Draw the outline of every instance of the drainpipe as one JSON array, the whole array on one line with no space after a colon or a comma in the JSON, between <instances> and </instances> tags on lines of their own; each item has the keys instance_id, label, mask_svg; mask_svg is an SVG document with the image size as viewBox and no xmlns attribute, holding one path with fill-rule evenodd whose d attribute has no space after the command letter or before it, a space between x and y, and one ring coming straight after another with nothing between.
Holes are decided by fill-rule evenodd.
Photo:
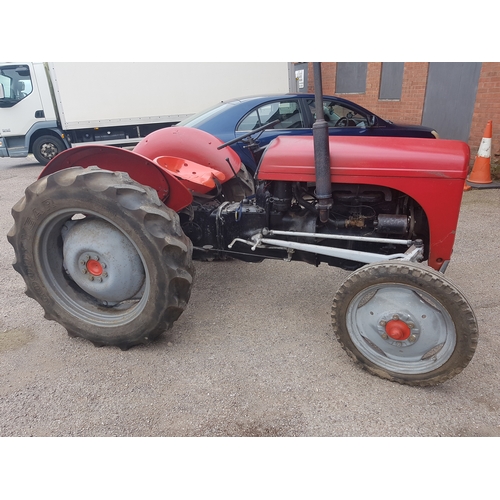
<instances>
[{"instance_id":1,"label":"drainpipe","mask_svg":"<svg viewBox=\"0 0 500 500\"><path fill-rule=\"evenodd\" d=\"M322 224L328 222L329 210L332 206L333 202L331 187L330 158L329 144L328 123L324 120L322 86L321 63L313 62L314 76L315 102L316 118L313 128L314 152L316 180L316 196L318 201L319 217Z\"/></svg>"}]
</instances>

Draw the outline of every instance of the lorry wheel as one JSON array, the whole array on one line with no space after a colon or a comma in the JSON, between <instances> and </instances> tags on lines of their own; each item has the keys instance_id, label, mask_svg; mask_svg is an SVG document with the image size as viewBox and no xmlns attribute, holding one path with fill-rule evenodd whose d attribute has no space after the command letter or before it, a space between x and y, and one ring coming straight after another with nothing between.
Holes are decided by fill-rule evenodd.
<instances>
[{"instance_id":1,"label":"lorry wheel","mask_svg":"<svg viewBox=\"0 0 500 500\"><path fill-rule=\"evenodd\" d=\"M112 172L93 167L85 168L75 167L60 171L40 179L26 189L25 196L11 209L15 223L8 235L9 242L13 245L16 257L14 267L23 277L27 286L26 294L42 304L47 319L55 320L65 327L70 335L88 339L97 346L110 345L124 349L153 340L170 327L184 310L189 299L194 273L191 242L181 229L178 215L161 203L155 190L137 183L124 172Z\"/></svg>"},{"instance_id":2,"label":"lorry wheel","mask_svg":"<svg viewBox=\"0 0 500 500\"><path fill-rule=\"evenodd\" d=\"M417 263L385 262L365 266L352 273L340 287L333 301L332 322L337 338L349 355L370 373L395 382L416 386L427 386L439 384L453 377L463 370L472 358L478 341L478 329L476 319L471 307L459 289L440 273Z\"/></svg>"},{"instance_id":3,"label":"lorry wheel","mask_svg":"<svg viewBox=\"0 0 500 500\"><path fill-rule=\"evenodd\" d=\"M45 165L59 153L66 149L64 143L58 137L47 135L49 136L42 136L38 138L34 141L32 150L33 154L37 160L40 164Z\"/></svg>"}]
</instances>

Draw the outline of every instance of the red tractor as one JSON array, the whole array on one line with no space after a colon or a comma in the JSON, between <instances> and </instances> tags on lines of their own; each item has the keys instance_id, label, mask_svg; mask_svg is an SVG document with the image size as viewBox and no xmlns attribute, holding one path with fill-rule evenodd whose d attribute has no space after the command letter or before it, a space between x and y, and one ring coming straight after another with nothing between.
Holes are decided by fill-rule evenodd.
<instances>
[{"instance_id":1,"label":"red tractor","mask_svg":"<svg viewBox=\"0 0 500 500\"><path fill-rule=\"evenodd\" d=\"M469 158L469 146L459 141L411 138L329 137L326 121L317 119L313 137L278 137L262 153L253 137L260 129L240 138L261 157L257 171L251 175L228 144L198 129L175 127L155 131L136 146L133 152L113 147L89 146L65 150L50 162L12 210L15 223L8 236L16 255L14 267L25 279L28 295L42 304L46 318L61 323L71 336L83 337L98 346L111 345L124 349L153 340L169 328L187 306L194 277L193 260L236 259L251 262L273 259L332 265L352 271L333 299L332 316L333 330L345 351L372 374L400 383L423 386L438 384L458 374L470 361L477 345L478 331L475 316L466 298L443 274L451 257ZM320 68L315 64L316 109L322 109Z\"/></svg>"}]
</instances>

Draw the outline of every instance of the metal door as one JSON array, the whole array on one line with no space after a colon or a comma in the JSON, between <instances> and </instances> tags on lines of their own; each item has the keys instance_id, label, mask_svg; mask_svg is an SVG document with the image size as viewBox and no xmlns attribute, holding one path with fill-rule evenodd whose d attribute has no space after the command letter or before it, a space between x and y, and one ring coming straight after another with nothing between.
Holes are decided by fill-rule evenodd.
<instances>
[{"instance_id":1,"label":"metal door","mask_svg":"<svg viewBox=\"0 0 500 500\"><path fill-rule=\"evenodd\" d=\"M433 128L438 132L441 138L460 140L467 142L469 138L481 66L481 62L434 62L429 64L428 79L423 111L422 124Z\"/></svg>"}]
</instances>

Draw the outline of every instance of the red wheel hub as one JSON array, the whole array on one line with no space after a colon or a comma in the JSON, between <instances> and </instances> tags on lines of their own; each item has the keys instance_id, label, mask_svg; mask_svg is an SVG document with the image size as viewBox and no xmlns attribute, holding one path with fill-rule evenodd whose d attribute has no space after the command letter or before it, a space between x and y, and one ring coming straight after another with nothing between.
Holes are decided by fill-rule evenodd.
<instances>
[{"instance_id":1,"label":"red wheel hub","mask_svg":"<svg viewBox=\"0 0 500 500\"><path fill-rule=\"evenodd\" d=\"M406 340L410 337L411 331L407 324L400 320L392 320L387 323L385 328L387 335L391 338L395 340L402 341Z\"/></svg>"},{"instance_id":2,"label":"red wheel hub","mask_svg":"<svg viewBox=\"0 0 500 500\"><path fill-rule=\"evenodd\" d=\"M94 276L101 276L103 272L103 269L101 264L96 260L91 259L87 261L86 266L88 271Z\"/></svg>"}]
</instances>

